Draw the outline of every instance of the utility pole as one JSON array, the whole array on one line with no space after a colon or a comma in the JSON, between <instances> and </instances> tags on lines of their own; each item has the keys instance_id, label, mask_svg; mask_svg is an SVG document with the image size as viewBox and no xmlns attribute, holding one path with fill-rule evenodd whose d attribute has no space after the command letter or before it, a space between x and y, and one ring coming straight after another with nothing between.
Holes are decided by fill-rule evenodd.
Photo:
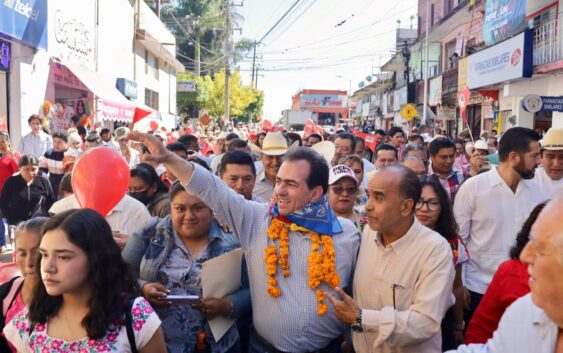
<instances>
[{"instance_id":1,"label":"utility pole","mask_svg":"<svg viewBox=\"0 0 563 353\"><path fill-rule=\"evenodd\" d=\"M428 67L429 55L429 25L430 13L429 15L430 9L430 0L426 0L426 12L425 35L425 57L423 77L424 81L423 107L423 116L420 124L426 124L427 118L428 89L428 73L429 65Z\"/></svg>"},{"instance_id":2,"label":"utility pole","mask_svg":"<svg viewBox=\"0 0 563 353\"><path fill-rule=\"evenodd\" d=\"M255 70L256 56L256 52L257 42L255 39L253 49L253 54L252 71L252 78L251 82L254 82L255 78Z\"/></svg>"},{"instance_id":3,"label":"utility pole","mask_svg":"<svg viewBox=\"0 0 563 353\"><path fill-rule=\"evenodd\" d=\"M256 69L256 72L254 78L254 88L257 89L258 83L257 85L258 81L258 75L259 77L258 73L259 67L257 64L255 71ZM254 74L254 71L253 72Z\"/></svg>"},{"instance_id":4,"label":"utility pole","mask_svg":"<svg viewBox=\"0 0 563 353\"><path fill-rule=\"evenodd\" d=\"M229 0L225 0L225 37L226 35L225 44L225 91L224 114L224 121L228 123L230 119L229 114L229 79L230 75L229 66L230 44L230 7Z\"/></svg>"}]
</instances>

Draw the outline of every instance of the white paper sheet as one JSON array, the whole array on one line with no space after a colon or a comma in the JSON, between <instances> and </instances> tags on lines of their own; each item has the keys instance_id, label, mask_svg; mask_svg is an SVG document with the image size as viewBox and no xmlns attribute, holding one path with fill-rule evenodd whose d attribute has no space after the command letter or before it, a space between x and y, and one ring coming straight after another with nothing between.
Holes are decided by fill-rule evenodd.
<instances>
[{"instance_id":1,"label":"white paper sheet","mask_svg":"<svg viewBox=\"0 0 563 353\"><path fill-rule=\"evenodd\" d=\"M239 248L232 251L204 262L202 265L201 279L202 277L202 292L203 298L211 297L218 298L222 298L238 290L241 286L241 271L243 250ZM220 316L208 321L213 335L216 341L219 341L223 336L235 322L235 320Z\"/></svg>"}]
</instances>

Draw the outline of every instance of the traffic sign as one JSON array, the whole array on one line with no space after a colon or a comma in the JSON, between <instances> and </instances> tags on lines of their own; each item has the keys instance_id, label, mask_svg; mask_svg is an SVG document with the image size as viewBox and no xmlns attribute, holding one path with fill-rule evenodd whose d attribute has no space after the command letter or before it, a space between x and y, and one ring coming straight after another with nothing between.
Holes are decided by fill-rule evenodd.
<instances>
[{"instance_id":1,"label":"traffic sign","mask_svg":"<svg viewBox=\"0 0 563 353\"><path fill-rule=\"evenodd\" d=\"M408 121L410 121L416 116L417 112L416 107L412 104L406 104L399 113Z\"/></svg>"}]
</instances>

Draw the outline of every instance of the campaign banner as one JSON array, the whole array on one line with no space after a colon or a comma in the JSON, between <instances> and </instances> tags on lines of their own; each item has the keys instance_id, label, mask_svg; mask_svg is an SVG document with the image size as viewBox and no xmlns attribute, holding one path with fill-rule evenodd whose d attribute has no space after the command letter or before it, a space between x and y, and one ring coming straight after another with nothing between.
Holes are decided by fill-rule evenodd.
<instances>
[{"instance_id":1,"label":"campaign banner","mask_svg":"<svg viewBox=\"0 0 563 353\"><path fill-rule=\"evenodd\" d=\"M467 79L467 88L473 89L504 82L511 80L532 76L533 64L533 31L527 31L503 42L472 55L468 56Z\"/></svg>"},{"instance_id":2,"label":"campaign banner","mask_svg":"<svg viewBox=\"0 0 563 353\"><path fill-rule=\"evenodd\" d=\"M347 100L349 98L345 95L333 95L311 94L303 94L300 98L300 108L343 108L347 107Z\"/></svg>"},{"instance_id":3,"label":"campaign banner","mask_svg":"<svg viewBox=\"0 0 563 353\"><path fill-rule=\"evenodd\" d=\"M20 40L25 44L33 48L40 48L47 49L48 30L47 25L48 14L47 11L47 0L3 0L0 4L0 32L13 38Z\"/></svg>"},{"instance_id":4,"label":"campaign banner","mask_svg":"<svg viewBox=\"0 0 563 353\"><path fill-rule=\"evenodd\" d=\"M509 38L523 31L527 28L528 24L526 17L527 0L486 0L485 15L483 26L483 37L487 46L490 46Z\"/></svg>"}]
</instances>

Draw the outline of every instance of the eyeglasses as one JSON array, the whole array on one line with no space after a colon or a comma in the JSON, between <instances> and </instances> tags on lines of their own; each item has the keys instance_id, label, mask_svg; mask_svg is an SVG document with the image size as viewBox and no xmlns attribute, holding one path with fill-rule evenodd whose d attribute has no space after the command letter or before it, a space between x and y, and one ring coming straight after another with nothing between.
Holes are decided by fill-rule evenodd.
<instances>
[{"instance_id":1,"label":"eyeglasses","mask_svg":"<svg viewBox=\"0 0 563 353\"><path fill-rule=\"evenodd\" d=\"M422 210L423 209L425 204L427 205L427 209L430 211L436 211L440 209L441 205L439 199L431 199L427 200L419 199L419 200L416 205L416 209L418 210Z\"/></svg>"},{"instance_id":2,"label":"eyeglasses","mask_svg":"<svg viewBox=\"0 0 563 353\"><path fill-rule=\"evenodd\" d=\"M334 187L331 189L336 195L340 195L344 192L346 192L347 195L352 195L356 193L358 189L357 187L350 187L346 188L338 187Z\"/></svg>"}]
</instances>

